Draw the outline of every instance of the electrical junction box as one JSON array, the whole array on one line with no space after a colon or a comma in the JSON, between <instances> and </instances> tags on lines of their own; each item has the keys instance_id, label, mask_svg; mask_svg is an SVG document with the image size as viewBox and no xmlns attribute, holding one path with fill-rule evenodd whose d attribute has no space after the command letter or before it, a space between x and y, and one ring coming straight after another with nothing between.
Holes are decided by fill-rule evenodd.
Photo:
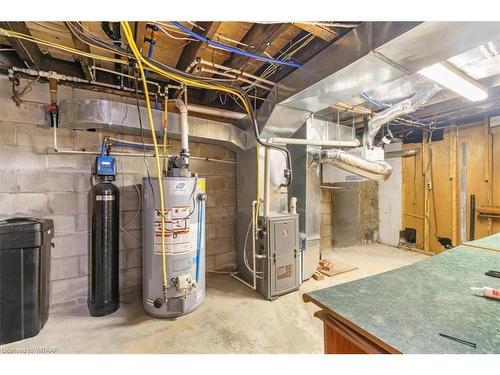
<instances>
[{"instance_id":1,"label":"electrical junction box","mask_svg":"<svg viewBox=\"0 0 500 375\"><path fill-rule=\"evenodd\" d=\"M266 257L257 258L256 263L257 272L263 272L257 274L263 278L257 278L257 289L266 299L273 300L279 296L299 289L300 283L300 274L299 269L300 265L299 252L299 219L298 214L289 214L274 214L265 220L265 229L261 234L261 238L256 244L256 253Z\"/></svg>"},{"instance_id":2,"label":"electrical junction box","mask_svg":"<svg viewBox=\"0 0 500 375\"><path fill-rule=\"evenodd\" d=\"M322 165L322 182L325 183L351 182L355 182L366 181L366 178L351 172L343 170L330 164L324 163ZM346 152L353 154L359 157L367 160L372 161L384 160L384 149L381 147L375 147L371 149L367 147L357 147Z\"/></svg>"}]
</instances>

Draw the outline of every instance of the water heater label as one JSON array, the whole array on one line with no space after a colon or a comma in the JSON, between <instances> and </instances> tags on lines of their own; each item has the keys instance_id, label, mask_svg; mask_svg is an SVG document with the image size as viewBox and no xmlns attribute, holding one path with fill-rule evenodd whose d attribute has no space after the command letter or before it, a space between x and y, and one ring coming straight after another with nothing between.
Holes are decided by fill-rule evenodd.
<instances>
[{"instance_id":1,"label":"water heater label","mask_svg":"<svg viewBox=\"0 0 500 375\"><path fill-rule=\"evenodd\" d=\"M176 206L169 209L165 210L165 251L168 253L179 253L188 251L192 251L192 233L190 230L190 218L189 216L190 210L189 206ZM154 253L159 255L162 253L161 228L161 209L155 209L154 232Z\"/></svg>"}]
</instances>

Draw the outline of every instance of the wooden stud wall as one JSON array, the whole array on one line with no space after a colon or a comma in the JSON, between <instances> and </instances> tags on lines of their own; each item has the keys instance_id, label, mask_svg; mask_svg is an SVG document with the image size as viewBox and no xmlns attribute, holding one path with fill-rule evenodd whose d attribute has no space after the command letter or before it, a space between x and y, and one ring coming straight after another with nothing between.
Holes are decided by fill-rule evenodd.
<instances>
[{"instance_id":1,"label":"wooden stud wall","mask_svg":"<svg viewBox=\"0 0 500 375\"><path fill-rule=\"evenodd\" d=\"M428 141L424 140L421 144L405 144L404 149L419 148L422 152L415 157L402 159L403 173L403 227L415 228L417 232L416 247L432 253L442 252L443 248L435 237L435 232L442 237L451 238L454 245L460 243L460 180L462 164L461 151L463 141L467 146L467 184L466 191L467 197L466 216L467 241L469 237L469 214L470 194L476 194L476 207L483 206L500 205L500 131L490 131L486 118L485 121L447 129L444 133L444 140L432 143L432 163L426 174L424 173L429 160ZM500 219L479 218L476 214L475 237L480 238L500 231ZM435 203L433 198L433 191L428 189L428 183L432 181L430 188L434 190ZM437 206L434 214L434 202Z\"/></svg>"}]
</instances>

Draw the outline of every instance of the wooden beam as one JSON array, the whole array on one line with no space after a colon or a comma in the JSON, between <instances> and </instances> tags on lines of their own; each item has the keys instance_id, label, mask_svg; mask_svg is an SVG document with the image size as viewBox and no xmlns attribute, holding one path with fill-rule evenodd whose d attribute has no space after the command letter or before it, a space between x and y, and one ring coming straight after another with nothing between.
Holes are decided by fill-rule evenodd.
<instances>
[{"instance_id":1,"label":"wooden beam","mask_svg":"<svg viewBox=\"0 0 500 375\"><path fill-rule=\"evenodd\" d=\"M19 39L13 38L7 38L12 47L14 48L23 61L31 67L34 67L38 69L43 69L43 55L37 44ZM5 21L0 23L0 27L5 29L14 31L22 33L28 35L32 35L24 22L11 22Z\"/></svg>"},{"instance_id":2,"label":"wooden beam","mask_svg":"<svg viewBox=\"0 0 500 375\"><path fill-rule=\"evenodd\" d=\"M288 28L289 24L285 23L279 24L259 24L257 23L252 26L240 42L240 43L255 47L248 50L255 54L262 54L273 41L277 37ZM246 63L251 60L251 57L244 56L233 53L229 59L225 61L222 65L232 68L234 68L242 70ZM208 105L218 97L218 92L212 91L205 95L204 104Z\"/></svg>"},{"instance_id":3,"label":"wooden beam","mask_svg":"<svg viewBox=\"0 0 500 375\"><path fill-rule=\"evenodd\" d=\"M254 47L249 49L249 52L256 54L262 54L273 41L276 38L289 27L289 24L285 23L281 24L254 24L240 42ZM253 58L236 54L232 54L230 58L222 64L232 68L242 69L245 64Z\"/></svg>"},{"instance_id":4,"label":"wooden beam","mask_svg":"<svg viewBox=\"0 0 500 375\"><path fill-rule=\"evenodd\" d=\"M188 43L184 48L176 66L177 69L184 71L195 58L201 56L202 51L207 47L206 43L196 42ZM205 30L199 35L201 35L207 38L212 39L216 33L220 26L221 22L198 22L198 25Z\"/></svg>"},{"instance_id":5,"label":"wooden beam","mask_svg":"<svg viewBox=\"0 0 500 375\"><path fill-rule=\"evenodd\" d=\"M339 33L335 39L329 42L327 42L317 37L312 40L307 46L296 53L293 57L294 61L300 62L304 64L324 49L333 43L335 43L337 40L350 31L350 29L340 29ZM295 68L290 67L286 66L282 66L272 77L267 78L275 82L278 82L293 71ZM262 97L266 97L268 93L258 88L257 92L257 96ZM266 68L266 64L258 70L252 74L260 76ZM299 34L298 39L304 35Z\"/></svg>"},{"instance_id":6,"label":"wooden beam","mask_svg":"<svg viewBox=\"0 0 500 375\"><path fill-rule=\"evenodd\" d=\"M331 42L337 35L337 33L332 30L332 29L325 26L317 25L309 23L294 22L293 24L305 31L306 31L327 42Z\"/></svg>"},{"instance_id":7,"label":"wooden beam","mask_svg":"<svg viewBox=\"0 0 500 375\"><path fill-rule=\"evenodd\" d=\"M137 46L141 51L145 42L146 34L146 26L147 22L139 21L138 20L135 24L135 41Z\"/></svg>"},{"instance_id":8,"label":"wooden beam","mask_svg":"<svg viewBox=\"0 0 500 375\"><path fill-rule=\"evenodd\" d=\"M82 69L85 79L92 80L91 68L94 64L93 59L88 57L84 57L77 55L73 55L74 61L79 63ZM71 30L67 22L63 22L70 33L73 41L73 43L76 49L89 53L91 53L90 46L86 43L82 42ZM78 24L74 24L74 27L76 27L83 32L82 26Z\"/></svg>"}]
</instances>

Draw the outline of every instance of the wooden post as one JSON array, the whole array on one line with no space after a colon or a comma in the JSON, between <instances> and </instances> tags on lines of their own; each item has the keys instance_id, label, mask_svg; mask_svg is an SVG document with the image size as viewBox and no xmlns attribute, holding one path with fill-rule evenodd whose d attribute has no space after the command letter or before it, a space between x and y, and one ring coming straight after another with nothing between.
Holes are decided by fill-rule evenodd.
<instances>
[{"instance_id":1,"label":"wooden post","mask_svg":"<svg viewBox=\"0 0 500 375\"><path fill-rule=\"evenodd\" d=\"M493 165L493 141L489 126L489 120L488 116L484 116L483 123L485 135L487 156L485 166L484 176L484 180L487 185L487 202L488 206L492 206L493 202L493 185L492 181L493 171L492 167ZM488 216L487 221L487 229L488 235L492 235L492 218Z\"/></svg>"},{"instance_id":2,"label":"wooden post","mask_svg":"<svg viewBox=\"0 0 500 375\"><path fill-rule=\"evenodd\" d=\"M453 245L458 245L459 241L458 232L458 198L457 194L458 190L457 165L457 153L458 131L458 126L452 126L449 131L450 133L450 146L449 150L450 170L449 178L451 182L451 198L452 203L451 207L452 241Z\"/></svg>"},{"instance_id":3,"label":"wooden post","mask_svg":"<svg viewBox=\"0 0 500 375\"><path fill-rule=\"evenodd\" d=\"M430 223L429 196L430 190L428 189L428 185L430 182L430 168L426 170L429 163L429 141L427 137L424 132L422 140L422 171L424 188L423 207L424 226L423 241L423 251L430 251Z\"/></svg>"}]
</instances>

